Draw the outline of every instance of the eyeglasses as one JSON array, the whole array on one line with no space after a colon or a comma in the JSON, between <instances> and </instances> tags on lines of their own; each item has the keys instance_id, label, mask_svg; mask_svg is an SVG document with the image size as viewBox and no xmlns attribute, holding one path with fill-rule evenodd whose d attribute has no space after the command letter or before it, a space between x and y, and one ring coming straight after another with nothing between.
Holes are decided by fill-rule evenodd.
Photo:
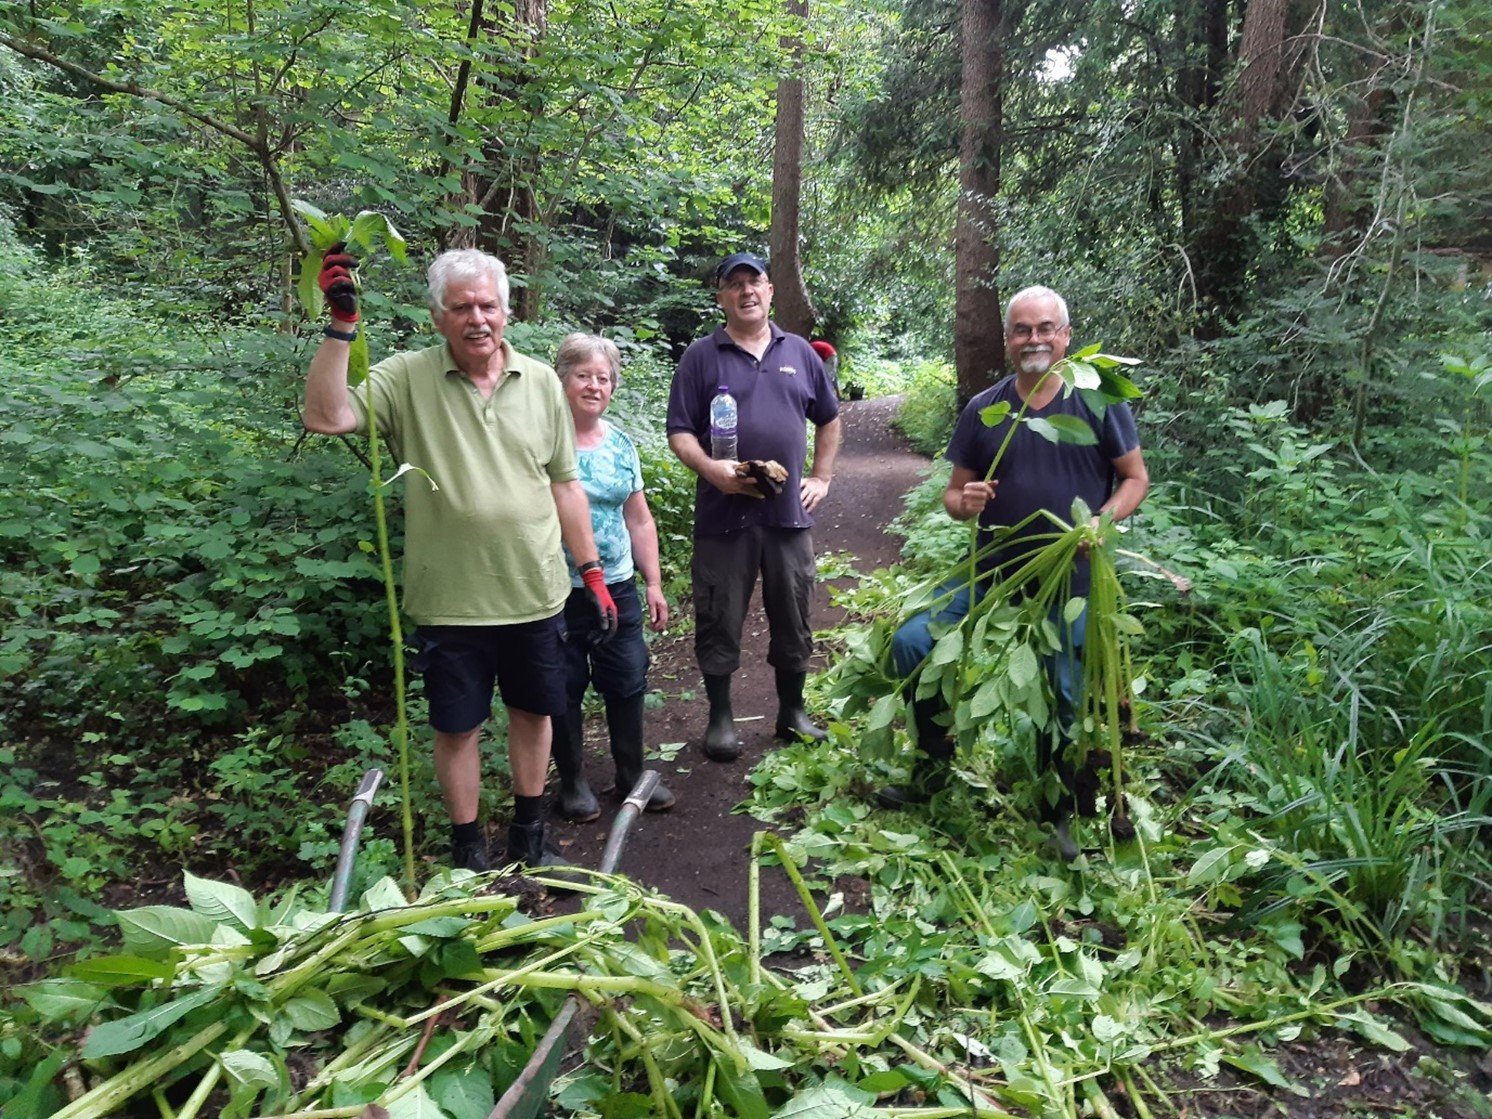
<instances>
[{"instance_id":1,"label":"eyeglasses","mask_svg":"<svg viewBox=\"0 0 1492 1119\"><path fill-rule=\"evenodd\" d=\"M573 372L567 375L569 380L580 385L609 385L613 382L610 373Z\"/></svg>"},{"instance_id":2,"label":"eyeglasses","mask_svg":"<svg viewBox=\"0 0 1492 1119\"><path fill-rule=\"evenodd\" d=\"M1022 342L1028 340L1034 336L1038 341L1049 341L1066 328L1050 321L1044 321L1033 328L1028 324L1021 323L1012 325L1008 332L1011 339L1018 342Z\"/></svg>"}]
</instances>

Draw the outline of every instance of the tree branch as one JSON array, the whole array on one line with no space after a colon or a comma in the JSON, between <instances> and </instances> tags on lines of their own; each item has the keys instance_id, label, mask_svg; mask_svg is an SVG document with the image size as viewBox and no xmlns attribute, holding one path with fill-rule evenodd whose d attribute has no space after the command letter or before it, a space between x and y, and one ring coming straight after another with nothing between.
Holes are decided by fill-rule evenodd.
<instances>
[{"instance_id":1,"label":"tree branch","mask_svg":"<svg viewBox=\"0 0 1492 1119\"><path fill-rule=\"evenodd\" d=\"M238 126L192 107L179 98L135 83L112 80L58 56L42 47L0 32L0 44L23 56L46 64L82 80L104 91L129 95L158 102L209 128L244 145L259 159L275 195L284 221L301 255L310 250L290 202L290 197L272 152L266 143Z\"/></svg>"}]
</instances>

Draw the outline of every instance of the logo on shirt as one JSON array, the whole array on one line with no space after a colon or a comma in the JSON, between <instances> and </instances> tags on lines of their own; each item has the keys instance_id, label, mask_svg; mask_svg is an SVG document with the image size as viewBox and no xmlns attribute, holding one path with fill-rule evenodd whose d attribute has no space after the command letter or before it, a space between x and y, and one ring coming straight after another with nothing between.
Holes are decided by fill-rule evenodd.
<instances>
[{"instance_id":1,"label":"logo on shirt","mask_svg":"<svg viewBox=\"0 0 1492 1119\"><path fill-rule=\"evenodd\" d=\"M797 374L798 370L793 365L783 365L779 367L779 373L791 376Z\"/></svg>"}]
</instances>

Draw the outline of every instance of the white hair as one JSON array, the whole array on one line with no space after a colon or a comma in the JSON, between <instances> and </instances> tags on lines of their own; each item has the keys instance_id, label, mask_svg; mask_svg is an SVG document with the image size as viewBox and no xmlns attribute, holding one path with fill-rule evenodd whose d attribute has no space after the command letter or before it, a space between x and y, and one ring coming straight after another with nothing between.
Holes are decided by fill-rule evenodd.
<instances>
[{"instance_id":1,"label":"white hair","mask_svg":"<svg viewBox=\"0 0 1492 1119\"><path fill-rule=\"evenodd\" d=\"M1053 289L1039 285L1032 285L1018 291L1008 302L1004 318L1004 328L1008 332L1010 328L1012 312L1017 304L1029 299L1040 298L1049 298L1056 301L1060 317L1059 328L1070 326L1070 321L1068 309L1065 299Z\"/></svg>"},{"instance_id":2,"label":"white hair","mask_svg":"<svg viewBox=\"0 0 1492 1119\"><path fill-rule=\"evenodd\" d=\"M566 336L559 346L555 360L555 370L562 381L566 380L578 366L595 357L603 357L608 364L613 390L619 385L621 361L618 347L610 340L597 335L575 332Z\"/></svg>"},{"instance_id":3,"label":"white hair","mask_svg":"<svg viewBox=\"0 0 1492 1119\"><path fill-rule=\"evenodd\" d=\"M455 249L441 253L431 264L427 274L429 308L434 315L446 312L446 293L453 282L483 278L491 279L494 283L503 312L508 314L510 289L506 268L497 256L475 249Z\"/></svg>"}]
</instances>

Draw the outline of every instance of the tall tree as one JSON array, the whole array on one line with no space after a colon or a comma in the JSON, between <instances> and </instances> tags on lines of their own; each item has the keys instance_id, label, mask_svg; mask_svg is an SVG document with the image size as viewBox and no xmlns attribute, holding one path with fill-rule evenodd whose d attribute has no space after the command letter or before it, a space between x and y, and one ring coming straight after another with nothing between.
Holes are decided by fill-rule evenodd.
<instances>
[{"instance_id":1,"label":"tall tree","mask_svg":"<svg viewBox=\"0 0 1492 1119\"><path fill-rule=\"evenodd\" d=\"M802 77L803 43L795 29L778 40L789 69L777 85L771 221L769 247L777 322L786 330L807 337L811 336L819 317L807 289L803 276L800 249L800 213L804 136L804 83ZM801 23L807 19L808 0L787 0L787 14Z\"/></svg>"},{"instance_id":2,"label":"tall tree","mask_svg":"<svg viewBox=\"0 0 1492 1119\"><path fill-rule=\"evenodd\" d=\"M1003 108L1003 0L961 0L962 56L960 91L960 192L955 233L956 281L954 347L960 407L1005 371L998 277L999 253L995 204L1000 185Z\"/></svg>"}]
</instances>

